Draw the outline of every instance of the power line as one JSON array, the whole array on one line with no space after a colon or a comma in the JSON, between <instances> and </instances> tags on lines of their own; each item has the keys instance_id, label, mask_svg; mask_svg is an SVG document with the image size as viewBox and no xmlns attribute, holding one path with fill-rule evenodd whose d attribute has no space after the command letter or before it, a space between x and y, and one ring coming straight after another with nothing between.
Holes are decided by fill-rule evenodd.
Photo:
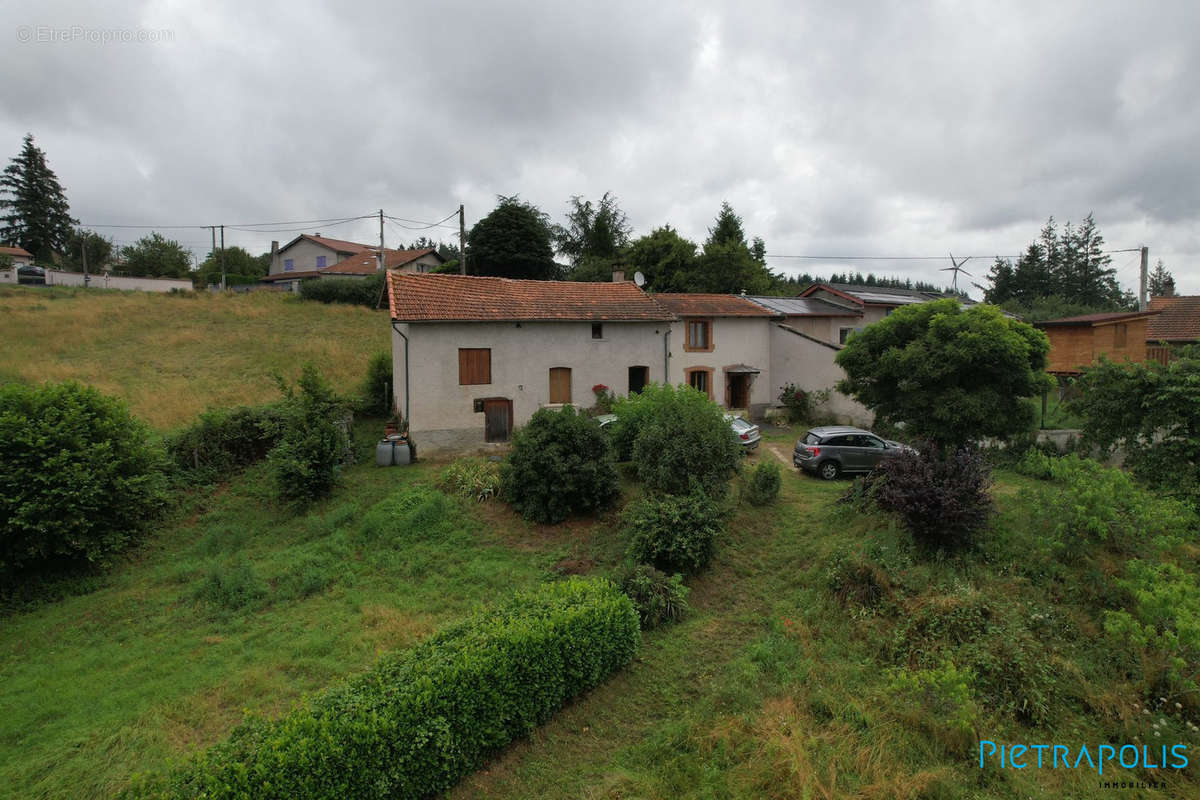
<instances>
[{"instance_id":1,"label":"power line","mask_svg":"<svg viewBox=\"0 0 1200 800\"><path fill-rule=\"evenodd\" d=\"M947 256L841 256L819 255L789 255L768 253L767 258L779 258L834 261L945 261ZM987 259L991 258L1012 259L1019 259L1021 255L996 255L992 256L969 256L964 259ZM1140 248L1129 248L1099 251L1106 254L1140 252Z\"/></svg>"},{"instance_id":2,"label":"power line","mask_svg":"<svg viewBox=\"0 0 1200 800\"><path fill-rule=\"evenodd\" d=\"M420 230L439 226L457 230L457 226L449 226L443 224L447 221L458 214L457 209L440 221L436 222L429 222L409 219L385 215L386 218L398 224L406 222L418 227L411 227L407 225L400 225L400 227L412 230Z\"/></svg>"}]
</instances>

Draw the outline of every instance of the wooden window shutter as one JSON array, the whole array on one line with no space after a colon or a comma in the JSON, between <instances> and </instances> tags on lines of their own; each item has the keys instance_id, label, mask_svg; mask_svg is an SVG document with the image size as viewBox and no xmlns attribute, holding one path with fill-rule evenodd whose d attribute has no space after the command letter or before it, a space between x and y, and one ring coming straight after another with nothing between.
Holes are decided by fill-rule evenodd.
<instances>
[{"instance_id":1,"label":"wooden window shutter","mask_svg":"<svg viewBox=\"0 0 1200 800\"><path fill-rule=\"evenodd\" d=\"M571 368L556 367L549 370L549 384L550 392L549 403L554 404L565 404L571 402Z\"/></svg>"},{"instance_id":2,"label":"wooden window shutter","mask_svg":"<svg viewBox=\"0 0 1200 800\"><path fill-rule=\"evenodd\" d=\"M458 352L459 356L459 385L465 385L491 384L490 353L490 348L460 348Z\"/></svg>"}]
</instances>

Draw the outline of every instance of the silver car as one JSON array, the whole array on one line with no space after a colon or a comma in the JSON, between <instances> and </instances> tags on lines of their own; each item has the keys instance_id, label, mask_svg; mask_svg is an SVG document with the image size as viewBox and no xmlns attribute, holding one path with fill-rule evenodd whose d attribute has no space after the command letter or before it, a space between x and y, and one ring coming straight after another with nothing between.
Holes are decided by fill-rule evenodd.
<instances>
[{"instance_id":1,"label":"silver car","mask_svg":"<svg viewBox=\"0 0 1200 800\"><path fill-rule=\"evenodd\" d=\"M793 455L794 465L829 481L844 473L869 472L883 459L912 449L900 443L884 439L869 431L860 428L845 426L826 426L811 429L796 443Z\"/></svg>"}]
</instances>

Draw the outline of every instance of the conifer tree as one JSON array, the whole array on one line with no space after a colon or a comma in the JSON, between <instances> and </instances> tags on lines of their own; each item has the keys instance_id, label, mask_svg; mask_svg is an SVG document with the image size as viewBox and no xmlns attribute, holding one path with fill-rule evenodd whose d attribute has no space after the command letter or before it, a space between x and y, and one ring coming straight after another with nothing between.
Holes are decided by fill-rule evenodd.
<instances>
[{"instance_id":1,"label":"conifer tree","mask_svg":"<svg viewBox=\"0 0 1200 800\"><path fill-rule=\"evenodd\" d=\"M75 221L70 216L68 202L55 174L47 165L45 153L34 145L32 134L27 134L21 151L0 174L0 241L26 249L38 260L47 261L65 251Z\"/></svg>"}]
</instances>

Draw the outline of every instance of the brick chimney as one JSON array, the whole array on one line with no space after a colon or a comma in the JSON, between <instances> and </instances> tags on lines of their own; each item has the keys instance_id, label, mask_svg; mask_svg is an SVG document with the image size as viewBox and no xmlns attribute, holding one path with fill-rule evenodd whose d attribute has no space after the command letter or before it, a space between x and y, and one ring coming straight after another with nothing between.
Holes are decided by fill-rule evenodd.
<instances>
[{"instance_id":1,"label":"brick chimney","mask_svg":"<svg viewBox=\"0 0 1200 800\"><path fill-rule=\"evenodd\" d=\"M612 280L614 283L625 282L625 274L623 269L614 269L612 275Z\"/></svg>"}]
</instances>

